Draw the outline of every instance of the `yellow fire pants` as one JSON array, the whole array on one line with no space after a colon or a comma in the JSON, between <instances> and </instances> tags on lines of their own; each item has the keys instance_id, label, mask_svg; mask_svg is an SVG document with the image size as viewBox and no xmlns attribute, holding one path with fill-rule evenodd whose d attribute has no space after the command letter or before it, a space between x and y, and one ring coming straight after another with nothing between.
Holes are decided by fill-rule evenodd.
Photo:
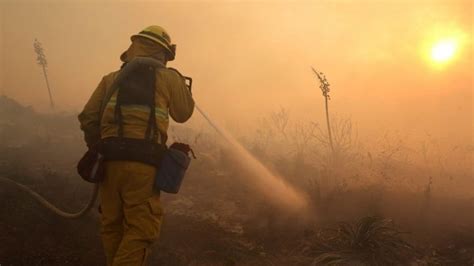
<instances>
[{"instance_id":1,"label":"yellow fire pants","mask_svg":"<svg viewBox=\"0 0 474 266\"><path fill-rule=\"evenodd\" d=\"M138 162L126 161L111 161L105 163L106 175L105 179L100 185L101 210L102 214L101 221L101 236L106 256L108 266L132 266L145 265L147 256L153 243L159 236L162 217L162 210L160 204L160 197L158 193L153 191L154 176L156 171L155 167Z\"/></svg>"}]
</instances>

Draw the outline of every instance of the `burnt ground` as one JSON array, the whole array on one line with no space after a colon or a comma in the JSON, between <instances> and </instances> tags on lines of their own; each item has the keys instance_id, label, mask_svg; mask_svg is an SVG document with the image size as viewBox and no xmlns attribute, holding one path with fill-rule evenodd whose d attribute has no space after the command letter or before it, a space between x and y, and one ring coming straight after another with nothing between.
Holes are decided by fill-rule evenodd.
<instances>
[{"instance_id":1,"label":"burnt ground","mask_svg":"<svg viewBox=\"0 0 474 266\"><path fill-rule=\"evenodd\" d=\"M348 210L355 207L359 208L366 201L359 192L351 195L346 193L344 201L352 204L333 203L329 208L339 208L339 212L326 212L326 221L319 221L316 226L286 218L270 210L260 210L260 214L241 220L241 227L224 221L230 217L206 214L205 208L179 202L174 196L164 196L164 206L168 210L163 222L161 236L150 259L150 265L309 265L310 260L298 252L309 231L334 224L339 220L353 221L364 213ZM99 234L99 213L95 208L86 216L77 220L69 220L60 218L43 208L27 195L12 186L1 185L0 190L0 265L105 265ZM472 214L465 212L472 207L472 203L464 201L448 203L441 199L434 204L438 206L427 220L423 220L414 212L409 216L401 219L396 212L384 213L385 216L394 217L401 229L407 232L407 239L417 247L418 254L413 255L412 262L416 265L472 265L474 250L474 240ZM88 197L89 187L85 186L77 193L44 193L52 201L61 205L78 208ZM383 205L397 204L403 201L413 202L417 200L404 195L402 200L399 195L394 195L389 199L384 200ZM207 206L214 209L209 212L220 211L218 206ZM37 185L38 190L46 189L44 185ZM196 214L192 209L202 212L203 215ZM436 219L440 213L444 217ZM406 208L408 212L414 209ZM182 209L177 211L171 208ZM203 205L209 204L204 201Z\"/></svg>"},{"instance_id":2,"label":"burnt ground","mask_svg":"<svg viewBox=\"0 0 474 266\"><path fill-rule=\"evenodd\" d=\"M0 188L0 250L0 257L1 265L104 265L104 259L99 233L99 214L96 207L84 217L76 220L63 219L45 209L23 192L12 186L3 184ZM297 242L296 232L280 232L270 233L266 230L258 230L262 225L254 226L252 230L258 233L251 237L220 222L219 217L209 214L198 215L191 210L188 214L174 213L165 214L160 240L154 247L150 261L150 265L272 265L273 255L265 253L274 250L279 250L279 254L289 253L281 245ZM52 201L69 210L73 206L77 208L87 200L89 187L82 189L80 196L74 201L70 200L74 193L43 193ZM164 196L164 206L176 202L170 197ZM292 240L276 243L272 241L280 241L288 234L292 235ZM40 191L48 186L39 185L35 188ZM267 250L262 247L265 243L269 244Z\"/></svg>"}]
</instances>

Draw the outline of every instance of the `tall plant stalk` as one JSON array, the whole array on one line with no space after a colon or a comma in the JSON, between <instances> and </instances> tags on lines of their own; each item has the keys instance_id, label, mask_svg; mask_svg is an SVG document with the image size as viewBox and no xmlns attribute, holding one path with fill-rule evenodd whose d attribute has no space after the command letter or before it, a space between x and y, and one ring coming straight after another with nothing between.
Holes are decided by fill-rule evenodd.
<instances>
[{"instance_id":1,"label":"tall plant stalk","mask_svg":"<svg viewBox=\"0 0 474 266\"><path fill-rule=\"evenodd\" d=\"M325 107L326 117L328 136L329 142L331 150L334 154L334 148L332 134L330 123L329 110L329 106L330 94L329 96L330 89L330 85L325 76L322 72L320 72L316 71L312 66L311 68L312 70L320 82L320 88L322 92L323 96L325 100Z\"/></svg>"},{"instance_id":2,"label":"tall plant stalk","mask_svg":"<svg viewBox=\"0 0 474 266\"><path fill-rule=\"evenodd\" d=\"M50 102L50 104L53 111L55 108L51 90L47 73L47 62L46 57L44 53L44 49L42 48L42 44L36 39L35 38L34 45L34 49L37 55L37 63L42 67L43 73L48 91Z\"/></svg>"}]
</instances>

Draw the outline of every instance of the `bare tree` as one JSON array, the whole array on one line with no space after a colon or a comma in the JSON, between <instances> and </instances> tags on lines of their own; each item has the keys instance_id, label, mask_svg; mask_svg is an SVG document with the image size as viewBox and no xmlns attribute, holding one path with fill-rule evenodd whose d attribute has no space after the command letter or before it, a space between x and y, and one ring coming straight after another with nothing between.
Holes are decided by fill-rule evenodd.
<instances>
[{"instance_id":1,"label":"bare tree","mask_svg":"<svg viewBox=\"0 0 474 266\"><path fill-rule=\"evenodd\" d=\"M314 132L317 126L313 123L296 123L294 126L293 137L292 137L295 145L297 154L299 154L303 159L303 156L305 152L308 147L310 142L314 135Z\"/></svg>"},{"instance_id":2,"label":"bare tree","mask_svg":"<svg viewBox=\"0 0 474 266\"><path fill-rule=\"evenodd\" d=\"M54 110L54 103L48 78L47 71L47 62L46 57L44 53L44 50L41 43L36 39L35 40L33 45L35 51L37 55L37 62L42 68L46 84L48 90L51 108Z\"/></svg>"},{"instance_id":3,"label":"bare tree","mask_svg":"<svg viewBox=\"0 0 474 266\"><path fill-rule=\"evenodd\" d=\"M271 140L274 135L274 131L272 126L266 118L264 118L259 121L260 128L257 128L254 140L254 150L263 154L265 153L269 144Z\"/></svg>"},{"instance_id":4,"label":"bare tree","mask_svg":"<svg viewBox=\"0 0 474 266\"><path fill-rule=\"evenodd\" d=\"M286 141L288 141L288 136L286 132L286 130L289 120L289 112L286 108L280 107L280 111L272 112L270 116L272 122L277 131L277 132L281 133L285 140Z\"/></svg>"},{"instance_id":5,"label":"bare tree","mask_svg":"<svg viewBox=\"0 0 474 266\"><path fill-rule=\"evenodd\" d=\"M326 113L327 127L329 142L332 152L334 152L334 149L332 136L330 122L328 106L328 102L330 99L329 93L330 91L330 85L327 80L325 76L322 72L320 72L316 71L312 66L312 70L320 81L320 88L325 99L325 109Z\"/></svg>"}]
</instances>

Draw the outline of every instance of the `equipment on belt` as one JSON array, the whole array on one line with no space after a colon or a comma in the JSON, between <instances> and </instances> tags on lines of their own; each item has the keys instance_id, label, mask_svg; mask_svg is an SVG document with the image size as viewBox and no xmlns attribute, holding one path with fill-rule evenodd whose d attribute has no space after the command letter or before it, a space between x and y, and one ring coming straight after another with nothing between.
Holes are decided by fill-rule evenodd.
<instances>
[{"instance_id":1,"label":"equipment on belt","mask_svg":"<svg viewBox=\"0 0 474 266\"><path fill-rule=\"evenodd\" d=\"M98 183L104 179L105 175L105 171L103 163L104 159L103 154L99 150L98 144L93 146L89 148L80 160L77 165L77 171L80 176L86 181L92 183Z\"/></svg>"},{"instance_id":2,"label":"equipment on belt","mask_svg":"<svg viewBox=\"0 0 474 266\"><path fill-rule=\"evenodd\" d=\"M179 190L183 179L187 169L188 169L191 159L188 153L191 153L194 159L196 159L195 155L193 151L188 144L180 143L173 143L163 156L159 170L157 172L155 180L155 189L170 193L176 194Z\"/></svg>"}]
</instances>

